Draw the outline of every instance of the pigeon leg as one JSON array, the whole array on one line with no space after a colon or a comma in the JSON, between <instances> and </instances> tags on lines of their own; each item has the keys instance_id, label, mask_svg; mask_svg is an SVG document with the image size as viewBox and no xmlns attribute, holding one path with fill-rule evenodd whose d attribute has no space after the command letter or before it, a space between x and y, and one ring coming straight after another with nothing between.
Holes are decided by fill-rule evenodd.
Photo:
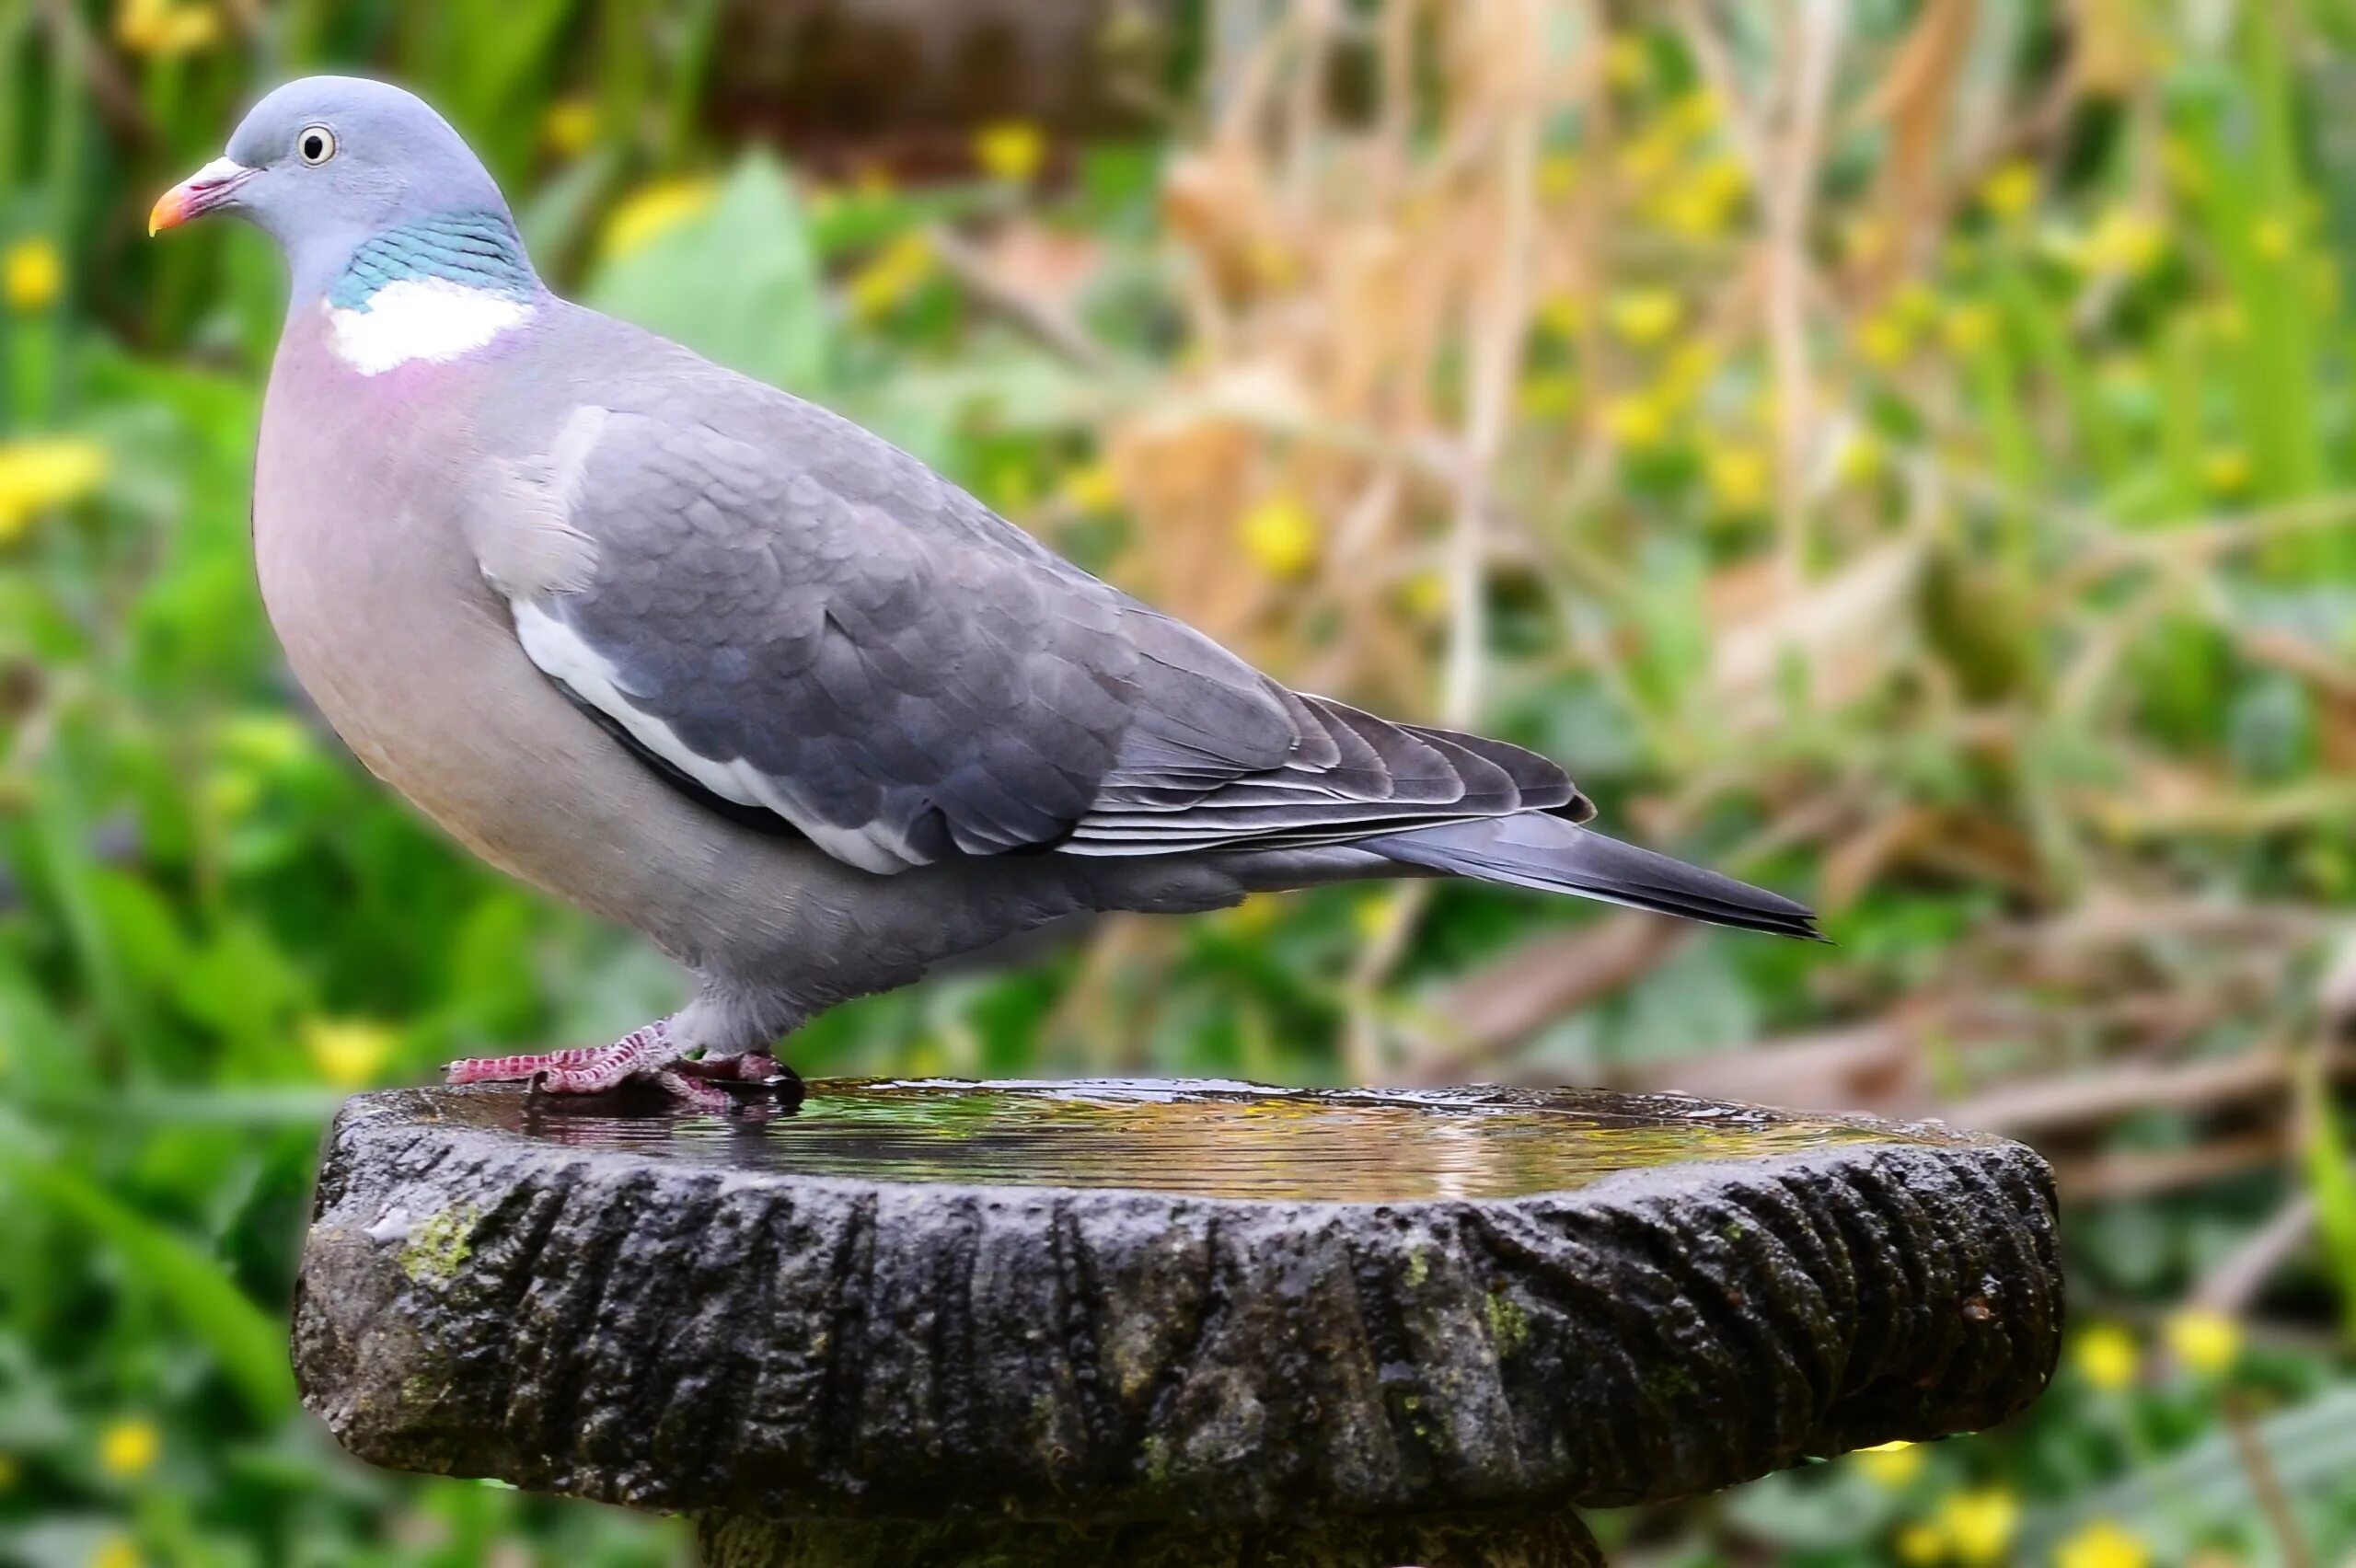
<instances>
[{"instance_id":1,"label":"pigeon leg","mask_svg":"<svg viewBox=\"0 0 2356 1568\"><path fill-rule=\"evenodd\" d=\"M606 1046L456 1061L445 1066L446 1081L455 1084L528 1080L554 1094L594 1094L610 1090L632 1077L676 1078L669 1070L683 1048L672 1041L666 1023L659 1021L635 1031Z\"/></svg>"}]
</instances>

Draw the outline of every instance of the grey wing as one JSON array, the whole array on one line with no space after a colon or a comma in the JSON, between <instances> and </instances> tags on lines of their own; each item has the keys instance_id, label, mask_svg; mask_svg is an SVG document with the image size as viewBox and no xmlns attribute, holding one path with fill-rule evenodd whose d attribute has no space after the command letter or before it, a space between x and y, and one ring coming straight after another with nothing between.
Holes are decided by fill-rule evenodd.
<instances>
[{"instance_id":1,"label":"grey wing","mask_svg":"<svg viewBox=\"0 0 2356 1568\"><path fill-rule=\"evenodd\" d=\"M763 388L755 418L690 419L667 411L577 410L527 478L544 502L469 531L536 665L667 773L733 811L774 818L848 863L886 873L950 858L1045 850L1105 857L1340 842L1458 818L1541 809L1584 816L1587 804L1553 763L1502 744L1389 723L1339 704L1290 692L1199 634L1079 571L908 455L848 421ZM571 564L563 576L504 582L491 562L556 557ZM517 530L556 531L565 548L517 544Z\"/></svg>"}]
</instances>

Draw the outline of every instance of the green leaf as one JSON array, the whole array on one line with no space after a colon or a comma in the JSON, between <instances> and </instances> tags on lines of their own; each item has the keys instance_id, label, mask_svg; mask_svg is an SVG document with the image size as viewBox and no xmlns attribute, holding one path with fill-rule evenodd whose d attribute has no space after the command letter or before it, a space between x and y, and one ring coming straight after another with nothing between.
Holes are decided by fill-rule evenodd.
<instances>
[{"instance_id":1,"label":"green leaf","mask_svg":"<svg viewBox=\"0 0 2356 1568\"><path fill-rule=\"evenodd\" d=\"M794 391L815 393L824 380L829 352L829 335L819 271L800 202L782 167L764 152L741 159L709 209L666 228L597 269L586 294L593 306L683 343L728 367Z\"/></svg>"},{"instance_id":2,"label":"green leaf","mask_svg":"<svg viewBox=\"0 0 2356 1568\"><path fill-rule=\"evenodd\" d=\"M271 1422L290 1412L295 1400L283 1325L257 1308L232 1285L216 1261L190 1241L148 1219L87 1179L32 1150L12 1133L0 1138L0 1186L12 1189L15 1201L43 1208L88 1232L120 1257L127 1279L153 1293L203 1343L257 1418Z\"/></svg>"},{"instance_id":3,"label":"green leaf","mask_svg":"<svg viewBox=\"0 0 2356 1568\"><path fill-rule=\"evenodd\" d=\"M2301 1112L2308 1130L2304 1157L2305 1174L2316 1205L2317 1220L2330 1272L2339 1294L2344 1334L2356 1344L2356 1165L2352 1165L2321 1059L2312 1055L2301 1064L2296 1082Z\"/></svg>"}]
</instances>

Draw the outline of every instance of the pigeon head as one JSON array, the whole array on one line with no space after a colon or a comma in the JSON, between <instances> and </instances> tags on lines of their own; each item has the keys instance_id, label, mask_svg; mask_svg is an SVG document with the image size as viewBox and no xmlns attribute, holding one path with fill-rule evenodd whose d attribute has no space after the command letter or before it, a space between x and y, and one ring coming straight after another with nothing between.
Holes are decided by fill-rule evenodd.
<instances>
[{"instance_id":1,"label":"pigeon head","mask_svg":"<svg viewBox=\"0 0 2356 1568\"><path fill-rule=\"evenodd\" d=\"M272 235L288 257L296 302L415 275L456 275L455 281L519 293L537 287L499 188L458 133L426 102L401 88L360 77L315 76L283 85L255 105L231 137L225 154L163 195L151 213L151 234L215 212L239 215Z\"/></svg>"}]
</instances>

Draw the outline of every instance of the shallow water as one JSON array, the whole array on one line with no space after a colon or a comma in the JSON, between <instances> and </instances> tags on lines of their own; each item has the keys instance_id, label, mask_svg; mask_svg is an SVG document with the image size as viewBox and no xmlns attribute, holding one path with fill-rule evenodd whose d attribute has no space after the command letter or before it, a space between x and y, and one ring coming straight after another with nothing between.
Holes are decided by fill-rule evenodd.
<instances>
[{"instance_id":1,"label":"shallow water","mask_svg":"<svg viewBox=\"0 0 2356 1568\"><path fill-rule=\"evenodd\" d=\"M756 1099L727 1117L652 1104L642 1111L500 1090L433 1095L438 1115L569 1146L625 1150L710 1166L910 1182L1149 1190L1215 1198L1373 1201L1507 1197L1576 1188L1619 1170L1707 1159L1743 1159L1861 1141L1945 1141L1929 1130L1789 1116L1669 1096L1623 1096L1576 1090L1277 1091L1239 1084L1102 1080L1057 1083L833 1080L815 1082L797 1110Z\"/></svg>"}]
</instances>

